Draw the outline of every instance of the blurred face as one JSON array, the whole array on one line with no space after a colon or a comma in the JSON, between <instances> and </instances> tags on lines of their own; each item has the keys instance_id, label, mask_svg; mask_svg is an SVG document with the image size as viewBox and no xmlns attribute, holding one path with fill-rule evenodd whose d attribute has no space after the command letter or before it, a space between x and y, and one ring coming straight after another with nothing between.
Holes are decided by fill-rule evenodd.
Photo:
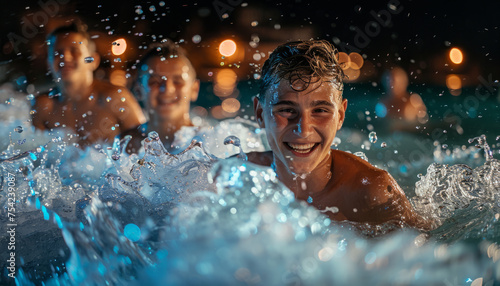
<instances>
[{"instance_id":1,"label":"blurred face","mask_svg":"<svg viewBox=\"0 0 500 286\"><path fill-rule=\"evenodd\" d=\"M141 84L142 93L146 95L147 112L163 120L184 120L189 113L190 107L190 102L196 100L199 92L199 81L194 78L194 71L192 71L184 58L169 58L162 61L160 57L153 57L147 61L147 70L142 71Z\"/></svg>"},{"instance_id":2,"label":"blurred face","mask_svg":"<svg viewBox=\"0 0 500 286\"><path fill-rule=\"evenodd\" d=\"M278 84L270 87L265 94L265 100L264 104L254 101L256 117L261 127L265 128L268 140L273 152L276 168L285 168L288 172L296 174L308 174L321 165L329 163L331 145L336 133L341 127L344 120L347 100L339 101L339 92L332 83L319 81L313 84L303 91L296 91L292 89L289 82L283 80Z\"/></svg>"},{"instance_id":3,"label":"blurred face","mask_svg":"<svg viewBox=\"0 0 500 286\"><path fill-rule=\"evenodd\" d=\"M78 33L69 33L67 34L60 34L56 36L55 41L49 48L48 62L54 78L57 82L62 84L67 87L79 87L84 83L92 84L93 72L97 66L99 61L96 54L89 50L87 41L84 36ZM97 58L92 62L88 63L84 62L86 57L93 57ZM88 82L90 78L90 83Z\"/></svg>"}]
</instances>

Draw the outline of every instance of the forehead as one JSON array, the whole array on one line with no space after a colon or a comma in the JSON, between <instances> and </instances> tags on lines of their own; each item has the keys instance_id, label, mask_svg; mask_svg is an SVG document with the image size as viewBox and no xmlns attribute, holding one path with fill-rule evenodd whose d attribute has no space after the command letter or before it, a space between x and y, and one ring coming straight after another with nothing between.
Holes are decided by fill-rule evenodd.
<instances>
[{"instance_id":1,"label":"forehead","mask_svg":"<svg viewBox=\"0 0 500 286\"><path fill-rule=\"evenodd\" d=\"M183 57L173 58L164 58L163 61L161 57L154 57L147 60L146 64L146 68L141 67L142 70L145 71L153 70L153 73L158 73L171 74L176 73L181 74L185 72L190 72L190 68L186 61Z\"/></svg>"},{"instance_id":2,"label":"forehead","mask_svg":"<svg viewBox=\"0 0 500 286\"><path fill-rule=\"evenodd\" d=\"M85 46L86 47L88 43L86 38L82 35L78 33L76 33L70 32L72 33L67 33L59 34L55 35L52 39L52 41L54 41L53 45L57 48L61 48L74 46L81 47Z\"/></svg>"},{"instance_id":3,"label":"forehead","mask_svg":"<svg viewBox=\"0 0 500 286\"><path fill-rule=\"evenodd\" d=\"M292 85L288 80L282 80L275 84L271 85L265 94L267 103L273 104L281 100L325 100L334 103L338 103L340 96L340 92L332 82L313 79L307 86L302 82L296 82Z\"/></svg>"}]
</instances>

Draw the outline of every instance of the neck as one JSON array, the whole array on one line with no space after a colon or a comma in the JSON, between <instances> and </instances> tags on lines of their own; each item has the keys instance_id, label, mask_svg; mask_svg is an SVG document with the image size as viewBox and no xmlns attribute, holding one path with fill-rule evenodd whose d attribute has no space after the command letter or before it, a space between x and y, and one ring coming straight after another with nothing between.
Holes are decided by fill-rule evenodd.
<instances>
[{"instance_id":1,"label":"neck","mask_svg":"<svg viewBox=\"0 0 500 286\"><path fill-rule=\"evenodd\" d=\"M92 89L92 83L89 83L91 84L84 82L86 83L76 84L63 84L60 86L62 94L67 96L64 97L67 98L71 100L72 101L81 101L88 100L88 96L89 96Z\"/></svg>"},{"instance_id":2,"label":"neck","mask_svg":"<svg viewBox=\"0 0 500 286\"><path fill-rule=\"evenodd\" d=\"M325 189L332 176L332 162L333 164L332 152L330 156L318 165L312 172L305 174L296 174L292 172L281 162L274 157L273 168L277 174L279 179L294 193L297 198L307 198L309 194L320 192Z\"/></svg>"}]
</instances>

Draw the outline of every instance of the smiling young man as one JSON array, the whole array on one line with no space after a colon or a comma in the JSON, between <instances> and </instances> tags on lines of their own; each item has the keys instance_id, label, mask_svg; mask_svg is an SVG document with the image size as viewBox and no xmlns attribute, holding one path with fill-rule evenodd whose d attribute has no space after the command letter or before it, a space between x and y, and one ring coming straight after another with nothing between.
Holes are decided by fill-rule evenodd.
<instances>
[{"instance_id":1,"label":"smiling young man","mask_svg":"<svg viewBox=\"0 0 500 286\"><path fill-rule=\"evenodd\" d=\"M100 59L95 46L84 26L79 21L65 26L58 27L47 37L48 47L48 64L54 80L57 86L56 93L37 96L34 105L33 124L37 129L48 130L55 128L66 127L75 133L81 146L87 146L97 142L112 144L115 136L126 130L134 128L145 122L145 118L139 105L133 96L126 88L113 85L109 83L95 80L93 74L94 70L99 66Z\"/></svg>"},{"instance_id":2,"label":"smiling young man","mask_svg":"<svg viewBox=\"0 0 500 286\"><path fill-rule=\"evenodd\" d=\"M180 130L183 126L193 126L189 113L191 103L197 100L200 85L195 70L185 53L183 49L168 40L168 41L162 44L153 45L146 53L137 65L138 69L138 75L133 90L149 119L150 120L139 129L133 132L126 132L121 136L132 135L132 141L127 147L127 151L131 153L138 151L141 146L142 139L151 131L156 131L159 135L162 141L169 149L174 141L176 132Z\"/></svg>"},{"instance_id":3,"label":"smiling young man","mask_svg":"<svg viewBox=\"0 0 500 286\"><path fill-rule=\"evenodd\" d=\"M341 221L345 220L374 225L385 223L393 223L427 229L431 224L416 214L398 184L386 171L376 168L364 160L350 153L331 149L332 141L344 122L348 101L342 97L344 75L337 61L335 48L329 43L323 40L292 42L282 45L275 49L263 66L259 97L254 99L254 110L258 125L265 128L271 151L266 153L249 153L249 160L257 164L270 165L274 168L280 180L295 194L296 198L306 201L334 220Z\"/></svg>"}]
</instances>

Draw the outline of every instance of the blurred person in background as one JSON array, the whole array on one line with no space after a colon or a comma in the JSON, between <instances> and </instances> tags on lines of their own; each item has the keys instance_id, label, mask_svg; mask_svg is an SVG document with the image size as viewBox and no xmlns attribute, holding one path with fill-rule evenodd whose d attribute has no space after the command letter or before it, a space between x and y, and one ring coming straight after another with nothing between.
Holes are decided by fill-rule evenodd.
<instances>
[{"instance_id":1,"label":"blurred person in background","mask_svg":"<svg viewBox=\"0 0 500 286\"><path fill-rule=\"evenodd\" d=\"M408 131L414 131L417 124L423 124L427 122L428 118L427 109L421 97L415 93L409 93L407 89L409 82L407 73L401 67L395 67L385 72L382 78L382 83L386 91L386 97L383 98L377 109L377 116L383 114L390 120L391 130Z\"/></svg>"},{"instance_id":2,"label":"blurred person in background","mask_svg":"<svg viewBox=\"0 0 500 286\"><path fill-rule=\"evenodd\" d=\"M96 47L86 30L86 26L76 20L67 25L58 27L47 36L48 49L48 65L57 87L48 94L44 94L36 97L34 103L33 125L39 130L50 130L63 127L68 129L75 133L79 144L83 147L96 143L103 143L112 144L115 136L126 130L133 129L147 121L137 101L127 89L106 82L95 80L93 72L99 67L100 57L96 51Z\"/></svg>"},{"instance_id":3,"label":"blurred person in background","mask_svg":"<svg viewBox=\"0 0 500 286\"><path fill-rule=\"evenodd\" d=\"M201 82L196 78L196 71L182 48L175 44L170 39L165 42L152 45L137 65L138 74L132 89L148 118L148 122L136 129L125 132L120 136L131 135L132 139L127 147L127 153L137 153L141 146L141 142L149 132L156 131L168 150L175 148L174 143L175 133L185 126L194 126L190 118L190 103L197 100Z\"/></svg>"}]
</instances>

